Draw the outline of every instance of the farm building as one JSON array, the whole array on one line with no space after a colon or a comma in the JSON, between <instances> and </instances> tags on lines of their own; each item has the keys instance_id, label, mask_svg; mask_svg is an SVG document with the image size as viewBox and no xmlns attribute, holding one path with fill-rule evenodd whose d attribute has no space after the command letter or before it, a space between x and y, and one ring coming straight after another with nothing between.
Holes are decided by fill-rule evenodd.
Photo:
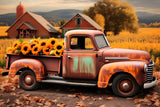
<instances>
[{"instance_id":1,"label":"farm building","mask_svg":"<svg viewBox=\"0 0 160 107\"><path fill-rule=\"evenodd\" d=\"M9 37L14 38L16 37L21 38L31 38L36 36L41 37L55 37L59 35L59 32L46 20L41 16L33 13L31 12L25 12L25 10L24 6L20 3L17 7L16 16L16 20L10 27L6 32L7 32Z\"/></svg>"},{"instance_id":2,"label":"farm building","mask_svg":"<svg viewBox=\"0 0 160 107\"><path fill-rule=\"evenodd\" d=\"M77 29L85 29L94 30L98 30L103 31L103 28L99 25L93 20L88 16L81 13L79 13L77 14L66 23L63 25L61 27L63 35L68 31L70 30Z\"/></svg>"}]
</instances>

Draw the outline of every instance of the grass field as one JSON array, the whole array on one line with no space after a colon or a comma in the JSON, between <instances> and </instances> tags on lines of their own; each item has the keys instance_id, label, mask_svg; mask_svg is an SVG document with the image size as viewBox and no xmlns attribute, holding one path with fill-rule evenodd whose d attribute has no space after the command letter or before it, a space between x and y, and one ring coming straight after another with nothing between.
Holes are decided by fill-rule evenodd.
<instances>
[{"instance_id":1,"label":"grass field","mask_svg":"<svg viewBox=\"0 0 160 107\"><path fill-rule=\"evenodd\" d=\"M0 26L0 36L7 36L7 33L5 31L10 27L8 26Z\"/></svg>"},{"instance_id":2,"label":"grass field","mask_svg":"<svg viewBox=\"0 0 160 107\"><path fill-rule=\"evenodd\" d=\"M120 33L118 36L107 36L107 38L109 42L111 47L114 48L122 48L133 49L144 50L150 53L151 54L153 59L156 63L156 65L155 66L157 70L160 70L160 60L159 62L160 54L160 28L140 28L138 33L136 34L125 32L125 31ZM4 67L5 63L5 61L4 57L6 53L6 48L12 46L12 44L18 39L0 39L0 67ZM28 41L31 39L24 39L24 41Z\"/></svg>"}]
</instances>

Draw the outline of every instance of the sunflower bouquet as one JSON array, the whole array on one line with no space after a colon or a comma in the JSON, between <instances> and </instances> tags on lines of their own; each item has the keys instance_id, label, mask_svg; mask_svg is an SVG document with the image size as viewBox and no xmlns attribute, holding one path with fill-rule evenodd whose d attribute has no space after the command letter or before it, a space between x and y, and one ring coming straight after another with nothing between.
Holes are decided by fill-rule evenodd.
<instances>
[{"instance_id":1,"label":"sunflower bouquet","mask_svg":"<svg viewBox=\"0 0 160 107\"><path fill-rule=\"evenodd\" d=\"M64 42L57 42L59 41L55 38L51 38L47 40L45 40L35 39L31 40L28 42L25 41L24 43L23 40L17 41L14 43L12 47L8 47L7 49L7 53L12 54L12 53L26 55L47 55L58 56L62 56L63 54Z\"/></svg>"}]
</instances>

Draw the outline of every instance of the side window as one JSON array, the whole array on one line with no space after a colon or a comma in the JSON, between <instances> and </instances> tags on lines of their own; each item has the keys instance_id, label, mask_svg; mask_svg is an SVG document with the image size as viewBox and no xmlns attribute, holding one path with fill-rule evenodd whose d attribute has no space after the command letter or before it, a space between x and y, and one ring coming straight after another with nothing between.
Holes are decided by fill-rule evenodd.
<instances>
[{"instance_id":1,"label":"side window","mask_svg":"<svg viewBox=\"0 0 160 107\"><path fill-rule=\"evenodd\" d=\"M93 45L91 39L86 36L75 36L71 38L70 48L74 50L93 50Z\"/></svg>"}]
</instances>

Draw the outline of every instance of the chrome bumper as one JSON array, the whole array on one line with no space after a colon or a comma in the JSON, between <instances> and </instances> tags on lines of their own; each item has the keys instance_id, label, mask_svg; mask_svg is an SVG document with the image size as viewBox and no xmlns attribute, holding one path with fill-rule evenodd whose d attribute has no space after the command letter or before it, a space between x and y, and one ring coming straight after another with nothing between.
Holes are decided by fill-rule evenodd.
<instances>
[{"instance_id":1,"label":"chrome bumper","mask_svg":"<svg viewBox=\"0 0 160 107\"><path fill-rule=\"evenodd\" d=\"M150 88L155 86L157 81L157 78L153 77L153 81L149 83L144 83L144 84L143 88L146 89Z\"/></svg>"}]
</instances>

